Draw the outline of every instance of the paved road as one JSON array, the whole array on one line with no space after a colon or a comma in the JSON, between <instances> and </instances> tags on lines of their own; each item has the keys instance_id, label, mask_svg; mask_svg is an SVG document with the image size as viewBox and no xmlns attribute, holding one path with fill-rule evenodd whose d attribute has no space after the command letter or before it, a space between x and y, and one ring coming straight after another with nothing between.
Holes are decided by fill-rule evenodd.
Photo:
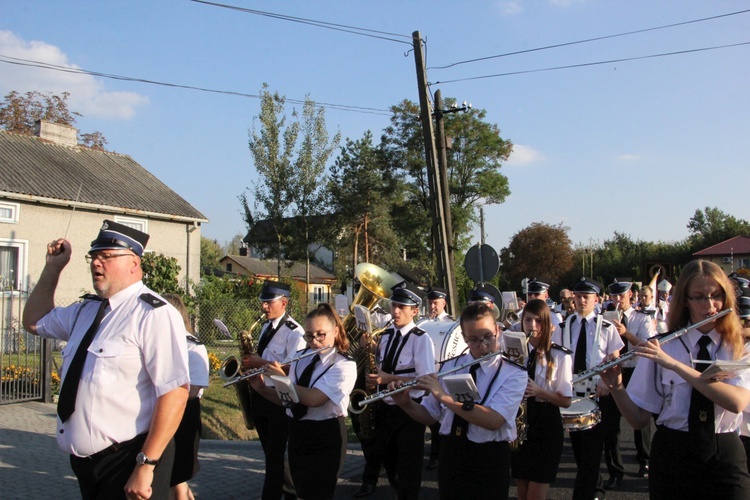
<instances>
[{"instance_id":1,"label":"paved road","mask_svg":"<svg viewBox=\"0 0 750 500\"><path fill-rule=\"evenodd\" d=\"M3 499L76 498L80 497L76 480L70 469L67 456L60 451L55 440L55 405L32 402L0 406L0 495ZM190 484L198 498L212 499L259 498L263 480L263 455L259 442L206 440L201 442L200 461L202 469ZM647 480L633 477L637 468L631 430L623 424L623 453L627 472L622 491L608 493L608 499L647 499ZM358 480L364 460L357 443L351 443L337 490L336 498L350 498L359 486ZM550 499L571 498L575 467L570 446L566 445L557 482L550 491ZM435 471L425 471L421 499L430 500L438 498ZM394 498L385 479L381 478L380 486L370 498L374 500ZM511 488L511 496L515 496L515 489Z\"/></svg>"}]
</instances>

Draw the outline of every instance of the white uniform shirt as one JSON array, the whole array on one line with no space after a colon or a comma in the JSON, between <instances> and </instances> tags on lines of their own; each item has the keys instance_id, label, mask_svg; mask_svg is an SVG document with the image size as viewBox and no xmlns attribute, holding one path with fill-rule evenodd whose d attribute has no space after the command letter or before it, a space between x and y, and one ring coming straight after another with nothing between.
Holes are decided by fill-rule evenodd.
<instances>
[{"instance_id":1,"label":"white uniform shirt","mask_svg":"<svg viewBox=\"0 0 750 500\"><path fill-rule=\"evenodd\" d=\"M572 379L573 359L571 355L566 353L560 349L554 348L550 350L553 362L553 366L548 380L547 375L547 361L546 356L538 356L534 376L534 381L543 389L547 391L559 393L570 398L573 394L572 383Z\"/></svg>"},{"instance_id":2,"label":"white uniform shirt","mask_svg":"<svg viewBox=\"0 0 750 500\"><path fill-rule=\"evenodd\" d=\"M357 375L356 362L349 359L339 354L336 349L330 349L320 354L320 361L314 369L311 377L310 386L323 392L329 398L323 405L316 407L309 407L306 415L300 420L311 420L320 421L347 415L351 392L353 391ZM310 356L294 363L290 369L290 376L292 383L296 384L305 369L312 361L314 356ZM287 409L288 416L293 417L291 409Z\"/></svg>"},{"instance_id":3,"label":"white uniform shirt","mask_svg":"<svg viewBox=\"0 0 750 500\"><path fill-rule=\"evenodd\" d=\"M63 451L80 456L89 456L108 447L114 443L127 441L149 430L157 398L179 387L189 384L188 359L184 324L181 315L170 304L154 307L139 297L145 293L155 294L139 281L109 299L110 304L97 334L89 347L78 390L74 414L64 423L57 419L57 441ZM63 350L63 381L69 365L85 333L93 322L100 302L87 300L64 308L54 308L36 324L39 335L69 342Z\"/></svg>"},{"instance_id":4,"label":"white uniform shirt","mask_svg":"<svg viewBox=\"0 0 750 500\"><path fill-rule=\"evenodd\" d=\"M637 336L640 341L644 341L656 334L656 326L652 316L648 314L637 311L631 307L623 312L623 316L627 317L627 330ZM629 368L634 368L638 360L637 355L622 363L622 367ZM628 342L628 350L632 350L634 346Z\"/></svg>"},{"instance_id":5,"label":"white uniform shirt","mask_svg":"<svg viewBox=\"0 0 750 500\"><path fill-rule=\"evenodd\" d=\"M286 363L294 357L296 353L306 347L306 343L303 338L304 330L298 323L285 314L269 322L266 322L258 340L259 343L267 333L269 329L278 327L277 331L262 353L259 353L260 357L271 362L276 361L282 364ZM264 377L265 386L273 387L273 382L270 377ZM290 321L295 327L290 329ZM284 323L280 324L283 318Z\"/></svg>"},{"instance_id":6,"label":"white uniform shirt","mask_svg":"<svg viewBox=\"0 0 750 500\"><path fill-rule=\"evenodd\" d=\"M624 345L622 340L614 325L599 318L597 314L593 312L586 317L586 332L587 336L586 359L586 368L589 369L600 363L607 356L621 349ZM570 321L566 321L566 327L562 334L562 345L575 352L581 328L581 321L578 314L575 314L570 317ZM601 328L599 330L597 323L602 320ZM574 353L572 356L575 359Z\"/></svg>"},{"instance_id":7,"label":"white uniform shirt","mask_svg":"<svg viewBox=\"0 0 750 500\"><path fill-rule=\"evenodd\" d=\"M489 430L469 423L467 436L470 441L478 443L501 441L513 441L517 438L516 417L527 383L528 376L524 369L502 360L502 356L495 356L480 363L480 368L476 371L477 379L476 383L480 398L478 403L485 399L483 405L499 413L506 421L498 430ZM439 403L431 393L421 403L428 411L433 418L440 421L440 434L449 436L453 422L454 413ZM466 354L444 369L449 369L469 362L474 359L470 353ZM461 374L470 373L470 366L454 373ZM501 370L490 388L489 385L497 371L499 365ZM448 391L443 383L443 389Z\"/></svg>"},{"instance_id":8,"label":"white uniform shirt","mask_svg":"<svg viewBox=\"0 0 750 500\"><path fill-rule=\"evenodd\" d=\"M644 357L638 363L628 386L627 391L634 403L645 410L659 415L656 423L674 430L687 431L692 386L674 372L657 366L656 376L654 372L654 362ZM699 331L693 330L662 346L663 351L678 361L691 366L691 359L697 359L699 349L698 342L702 335ZM736 432L742 419L741 413L732 413L714 404L715 420L715 433ZM712 342L708 347L712 359L731 360L733 355L720 344L721 335L713 329L709 334ZM734 386L740 386L750 390L750 370L744 370L737 377L721 381ZM750 359L746 352L742 360Z\"/></svg>"},{"instance_id":9,"label":"white uniform shirt","mask_svg":"<svg viewBox=\"0 0 750 500\"><path fill-rule=\"evenodd\" d=\"M435 319L436 321L447 322L452 322L456 321L446 312L444 311L438 315Z\"/></svg>"},{"instance_id":10,"label":"white uniform shirt","mask_svg":"<svg viewBox=\"0 0 750 500\"><path fill-rule=\"evenodd\" d=\"M198 342L198 339L191 335L187 335L187 342L190 383L191 387L202 387L197 396L198 398L202 397L203 389L209 386L209 365L207 349L203 344Z\"/></svg>"},{"instance_id":11,"label":"white uniform shirt","mask_svg":"<svg viewBox=\"0 0 750 500\"><path fill-rule=\"evenodd\" d=\"M412 322L400 329L401 335L398 348L399 353L395 368L395 375L406 377L418 377L436 372L435 363L434 344L430 337L422 330L418 330L422 334L410 333L412 329L418 328ZM384 331L380 338L377 351L377 365L382 368L382 364L385 358L391 337L395 334L397 328L393 327ZM420 398L425 391L413 390L409 392L412 398ZM382 400L389 405L395 404L390 396Z\"/></svg>"}]
</instances>

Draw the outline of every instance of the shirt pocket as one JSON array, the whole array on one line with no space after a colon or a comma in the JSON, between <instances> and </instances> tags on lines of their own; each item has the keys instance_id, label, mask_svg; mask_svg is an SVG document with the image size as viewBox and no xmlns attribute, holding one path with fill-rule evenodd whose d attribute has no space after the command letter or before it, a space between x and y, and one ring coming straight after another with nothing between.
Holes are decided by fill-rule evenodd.
<instances>
[{"instance_id":1,"label":"shirt pocket","mask_svg":"<svg viewBox=\"0 0 750 500\"><path fill-rule=\"evenodd\" d=\"M662 371L661 380L661 385L660 389L665 398L665 406L669 406L675 399L679 400L686 397L688 401L690 400L692 388L684 379L671 370L666 370L662 368L657 368Z\"/></svg>"},{"instance_id":2,"label":"shirt pocket","mask_svg":"<svg viewBox=\"0 0 750 500\"><path fill-rule=\"evenodd\" d=\"M91 383L101 385L108 385L113 383L117 380L121 365L125 347L123 343L110 340L99 340L91 343L88 349L94 360L94 366L90 376L92 376Z\"/></svg>"}]
</instances>

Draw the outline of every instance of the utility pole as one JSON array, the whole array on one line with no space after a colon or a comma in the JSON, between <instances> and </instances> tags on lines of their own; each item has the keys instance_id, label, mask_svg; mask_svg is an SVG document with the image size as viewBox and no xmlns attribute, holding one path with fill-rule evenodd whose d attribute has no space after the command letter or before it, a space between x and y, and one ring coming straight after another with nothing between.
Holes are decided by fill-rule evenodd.
<instances>
[{"instance_id":1,"label":"utility pole","mask_svg":"<svg viewBox=\"0 0 750 500\"><path fill-rule=\"evenodd\" d=\"M438 284L448 292L448 305L450 313L457 317L456 285L453 271L451 247L452 235L445 221L445 214L449 212L449 206L443 201L448 199L448 194L443 195L443 189L438 168L438 155L433 130L432 113L430 108L429 95L423 49L420 32L416 31L413 34L413 46L415 59L420 107L420 116L422 125L430 200L430 208L432 219L432 232L433 247L435 251Z\"/></svg>"}]
</instances>

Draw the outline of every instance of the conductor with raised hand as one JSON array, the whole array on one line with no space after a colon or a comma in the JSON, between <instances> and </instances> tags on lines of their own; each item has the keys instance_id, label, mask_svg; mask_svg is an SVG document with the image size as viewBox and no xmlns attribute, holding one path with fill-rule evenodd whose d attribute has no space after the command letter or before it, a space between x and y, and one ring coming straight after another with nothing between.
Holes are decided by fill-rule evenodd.
<instances>
[{"instance_id":1,"label":"conductor with raised hand","mask_svg":"<svg viewBox=\"0 0 750 500\"><path fill-rule=\"evenodd\" d=\"M89 263L95 295L85 295L83 301L67 307L54 307L54 295L61 273L70 261L73 251L70 243L64 239L53 240L47 247L46 263L38 282L28 299L23 315L24 326L29 333L68 342L63 351L63 370L57 422L57 438L59 447L70 454L71 466L78 479L83 498L167 498L174 451L173 437L182 416L188 396L189 379L187 353L183 322L178 312L142 283L141 257L149 235L106 219L85 258Z\"/></svg>"}]
</instances>

